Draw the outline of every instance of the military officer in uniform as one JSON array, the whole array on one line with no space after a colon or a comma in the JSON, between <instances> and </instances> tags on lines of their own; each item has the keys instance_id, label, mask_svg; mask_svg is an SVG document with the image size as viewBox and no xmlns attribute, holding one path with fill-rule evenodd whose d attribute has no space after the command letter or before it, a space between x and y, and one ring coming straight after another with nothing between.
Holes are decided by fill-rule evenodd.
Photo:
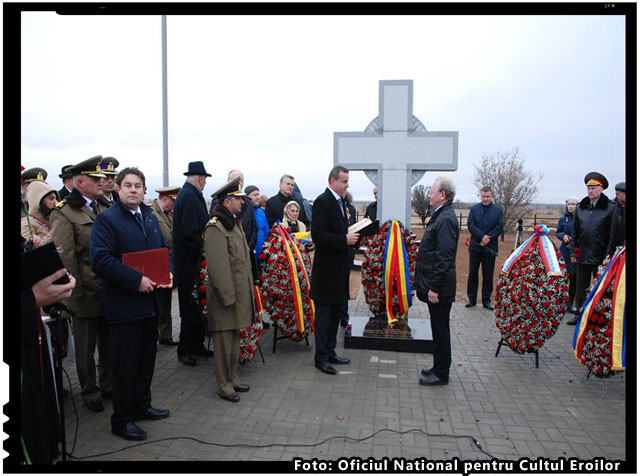
<instances>
[{"instance_id":1,"label":"military officer in uniform","mask_svg":"<svg viewBox=\"0 0 640 476\"><path fill-rule=\"evenodd\" d=\"M112 157L103 157L101 164L101 169L105 177L103 188L103 196L101 200L108 208L118 201L119 201L118 193L115 192L115 179L118 173L116 169L119 165L119 161Z\"/></svg>"},{"instance_id":2,"label":"military officer in uniform","mask_svg":"<svg viewBox=\"0 0 640 476\"><path fill-rule=\"evenodd\" d=\"M158 194L158 198L153 200L151 210L158 220L162 234L169 248L169 252L171 257L173 256L173 238L172 234L173 218L173 210L180 187L174 186L159 188L155 190ZM159 340L160 344L175 346L179 343L173 340L172 331L171 301L172 295L172 289L159 289L156 291L162 295L162 311L159 317L158 326Z\"/></svg>"},{"instance_id":3,"label":"military officer in uniform","mask_svg":"<svg viewBox=\"0 0 640 476\"><path fill-rule=\"evenodd\" d=\"M74 189L51 213L50 219L51 233L54 242L61 248L60 255L65 268L76 278L76 285L67 306L73 311L74 340L76 356L76 363L82 398L89 409L96 412L105 410L102 397L111 397L111 380L112 370L110 332L104 317L101 279L91 270L89 245L91 230L97 215L106 208L99 203L105 176L101 170L101 156L96 156L68 168L73 177ZM99 381L96 380L96 363L93 356L97 345L99 360Z\"/></svg>"},{"instance_id":4,"label":"military officer in uniform","mask_svg":"<svg viewBox=\"0 0 640 476\"><path fill-rule=\"evenodd\" d=\"M65 170L73 165L72 165L67 165L63 166L61 170L61 174L59 174L59 178L61 178L63 182L63 186L58 192L60 200L64 199L73 189L73 179L72 174Z\"/></svg>"},{"instance_id":5,"label":"military officer in uniform","mask_svg":"<svg viewBox=\"0 0 640 476\"><path fill-rule=\"evenodd\" d=\"M231 402L238 402L240 398L238 392L249 392L249 385L242 384L238 376L238 358L240 343L240 330L251 325L254 311L252 289L253 281L250 252L239 218L245 196L240 186L240 178L236 177L225 184L215 194L219 201L213 210L213 216L206 226L203 233L204 250L209 276L207 288L208 321L209 327L212 331L215 351L215 367L217 383L217 393L221 398Z\"/></svg>"}]
</instances>

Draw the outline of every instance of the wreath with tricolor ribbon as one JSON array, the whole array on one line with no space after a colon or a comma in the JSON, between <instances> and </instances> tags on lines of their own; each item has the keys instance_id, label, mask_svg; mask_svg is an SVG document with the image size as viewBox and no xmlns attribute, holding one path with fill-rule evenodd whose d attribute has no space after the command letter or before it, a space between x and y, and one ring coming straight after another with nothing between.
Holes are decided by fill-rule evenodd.
<instances>
[{"instance_id":1,"label":"wreath with tricolor ribbon","mask_svg":"<svg viewBox=\"0 0 640 476\"><path fill-rule=\"evenodd\" d=\"M594 284L582 308L573 339L574 354L589 372L600 378L606 378L626 369L626 247L619 247L613 256L608 256L599 268Z\"/></svg>"},{"instance_id":2,"label":"wreath with tricolor ribbon","mask_svg":"<svg viewBox=\"0 0 640 476\"><path fill-rule=\"evenodd\" d=\"M418 248L417 244L413 243L411 233L397 220L388 220L380 228L377 234L368 239L361 269L364 295L370 310L375 317L385 316L389 325L405 317L412 304L412 296L411 285L413 281Z\"/></svg>"},{"instance_id":3,"label":"wreath with tricolor ribbon","mask_svg":"<svg viewBox=\"0 0 640 476\"><path fill-rule=\"evenodd\" d=\"M534 226L535 233L511 253L503 265L501 275L496 286L495 305L496 326L504 339L504 343L517 353L534 352L543 346L546 340L555 334L565 312L568 300L568 276L563 259L547 235L549 231L545 225Z\"/></svg>"},{"instance_id":4,"label":"wreath with tricolor ribbon","mask_svg":"<svg viewBox=\"0 0 640 476\"><path fill-rule=\"evenodd\" d=\"M281 224L277 223L273 226L269 235L265 241L260 256L261 273L260 278L260 291L265 310L269 313L274 323L286 336L297 342L309 336L314 327L315 311L313 302L310 297L311 262L308 251L301 241L296 236L291 234Z\"/></svg>"}]
</instances>

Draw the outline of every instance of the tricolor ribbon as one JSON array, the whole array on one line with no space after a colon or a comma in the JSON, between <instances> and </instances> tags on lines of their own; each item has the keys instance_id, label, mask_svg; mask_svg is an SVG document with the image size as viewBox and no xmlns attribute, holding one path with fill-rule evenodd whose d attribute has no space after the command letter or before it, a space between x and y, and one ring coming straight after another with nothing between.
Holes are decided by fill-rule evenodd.
<instances>
[{"instance_id":1,"label":"tricolor ribbon","mask_svg":"<svg viewBox=\"0 0 640 476\"><path fill-rule=\"evenodd\" d=\"M388 322L390 324L398 320L393 311L393 297L397 295L399 307L399 313L401 317L405 316L412 304L408 258L407 252L404 243L399 224L396 220L393 220L388 232L384 252L384 261L383 265L384 273L384 278L385 306Z\"/></svg>"},{"instance_id":2,"label":"tricolor ribbon","mask_svg":"<svg viewBox=\"0 0 640 476\"><path fill-rule=\"evenodd\" d=\"M259 289L257 285L253 285L253 291L255 307L256 312L255 313L256 317L258 317L262 315L264 310Z\"/></svg>"},{"instance_id":3,"label":"tricolor ribbon","mask_svg":"<svg viewBox=\"0 0 640 476\"><path fill-rule=\"evenodd\" d=\"M304 320L304 309L303 304L304 300L298 277L296 262L296 256L302 268L307 290L309 290L309 282L308 277L300 251L297 245L286 231L282 225L278 225L278 231L281 237L285 251L285 255L289 264L289 274L291 281L293 290L294 306L296 320L299 332L303 334L305 329ZM314 322L314 310L313 303L308 297L307 299L311 314L312 326Z\"/></svg>"},{"instance_id":4,"label":"tricolor ribbon","mask_svg":"<svg viewBox=\"0 0 640 476\"><path fill-rule=\"evenodd\" d=\"M584 347L588 318L593 309L600 301L613 280L615 279L612 301L612 337L610 345L610 352L612 360L611 370L624 370L626 366L626 274L626 247L622 247L613 257L605 270L592 288L583 306L573 340L574 353L579 361Z\"/></svg>"},{"instance_id":5,"label":"tricolor ribbon","mask_svg":"<svg viewBox=\"0 0 640 476\"><path fill-rule=\"evenodd\" d=\"M504 263L501 272L508 273L513 266L519 259L523 257L528 249L537 246L546 271L548 276L561 276L560 266L556 256L555 247L547 235L550 230L543 224L534 226L535 233L526 240L515 250L511 254Z\"/></svg>"}]
</instances>

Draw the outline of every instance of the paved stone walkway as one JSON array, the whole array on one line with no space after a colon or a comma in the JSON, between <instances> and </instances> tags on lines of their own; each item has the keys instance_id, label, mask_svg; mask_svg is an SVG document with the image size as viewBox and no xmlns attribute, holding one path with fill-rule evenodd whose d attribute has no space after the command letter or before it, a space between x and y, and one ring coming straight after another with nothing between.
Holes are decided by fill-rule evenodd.
<instances>
[{"instance_id":1,"label":"paved stone walkway","mask_svg":"<svg viewBox=\"0 0 640 476\"><path fill-rule=\"evenodd\" d=\"M272 353L273 328L265 332L262 347L265 363L258 357L241 367L241 379L252 387L235 405L216 396L213 358L199 357L197 367L186 367L177 361L175 347L159 346L152 390L154 407L171 409L170 419L139 422L149 434L148 443L89 460L117 461L290 460L295 457L327 459L355 456L366 458L398 457L448 460L457 457L466 460L489 460L468 438L454 438L441 435L469 435L477 439L483 449L498 459L516 460L523 457L625 459L626 375L615 376L604 382L592 377L582 382L585 372L572 353L570 342L575 328L562 323L556 335L540 350L540 366L536 369L534 354L519 355L504 347L495 357L499 336L492 313L480 307L465 309L462 303L454 303L451 318L453 360L449 386L430 388L418 385L420 368L431 366L432 355L343 348L342 327L338 339L339 353L353 359L335 376L325 375L313 367L313 338L308 346L288 340L278 341L276 354ZM97 414L88 411L77 399L79 426L73 456L80 458L119 450L136 444L110 434L110 401L106 400L107 410ZM266 448L228 448L203 444L191 439L153 441L177 436L224 444L266 445L275 443L312 445L335 435L361 439L381 429L406 430L421 429L430 434L383 432L361 443L337 438L317 446L277 446ZM76 418L70 400L66 398L68 452L73 447ZM356 300L349 303L351 315L368 315L361 289ZM427 305L415 299L409 316L428 317ZM74 395L79 392L74 365L68 365ZM173 315L178 317L177 296L174 292ZM174 337L178 336L179 318L174 317Z\"/></svg>"}]
</instances>

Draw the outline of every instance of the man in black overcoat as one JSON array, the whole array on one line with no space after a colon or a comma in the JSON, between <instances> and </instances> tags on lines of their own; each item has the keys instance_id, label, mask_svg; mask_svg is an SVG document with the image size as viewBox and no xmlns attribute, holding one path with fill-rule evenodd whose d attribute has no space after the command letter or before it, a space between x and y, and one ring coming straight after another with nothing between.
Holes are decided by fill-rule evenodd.
<instances>
[{"instance_id":1,"label":"man in black overcoat","mask_svg":"<svg viewBox=\"0 0 640 476\"><path fill-rule=\"evenodd\" d=\"M202 233L208 221L207 207L202 192L205 186L207 177L210 177L201 161L189 163L188 170L185 174L187 178L176 199L173 214L173 254L175 275L174 279L178 288L179 310L181 316L180 335L180 341L177 350L178 358L184 365L193 366L197 364L195 355L213 355L204 348L205 326L196 297L192 295L200 267L202 248Z\"/></svg>"},{"instance_id":2,"label":"man in black overcoat","mask_svg":"<svg viewBox=\"0 0 640 476\"><path fill-rule=\"evenodd\" d=\"M329 187L314 201L312 211L313 218L311 232L315 246L315 251L311 281L311 297L314 301L316 310L315 331L316 352L315 357L315 366L323 372L329 374L337 374L336 369L330 364L348 364L350 359L338 356L335 352L337 330L339 325L341 306L348 300L349 282L349 263L348 248L357 244L360 235L356 233L348 233L345 193L348 187L349 171L344 166L334 166L329 175Z\"/></svg>"},{"instance_id":3,"label":"man in black overcoat","mask_svg":"<svg viewBox=\"0 0 640 476\"><path fill-rule=\"evenodd\" d=\"M418 299L428 304L432 332L434 344L433 367L422 371L421 385L447 385L449 378L451 362L450 326L449 325L451 307L456 295L456 258L459 234L459 226L452 205L455 194L455 189L450 179L438 177L429 191L429 203L433 213L424 233L419 249L414 285Z\"/></svg>"}]
</instances>

